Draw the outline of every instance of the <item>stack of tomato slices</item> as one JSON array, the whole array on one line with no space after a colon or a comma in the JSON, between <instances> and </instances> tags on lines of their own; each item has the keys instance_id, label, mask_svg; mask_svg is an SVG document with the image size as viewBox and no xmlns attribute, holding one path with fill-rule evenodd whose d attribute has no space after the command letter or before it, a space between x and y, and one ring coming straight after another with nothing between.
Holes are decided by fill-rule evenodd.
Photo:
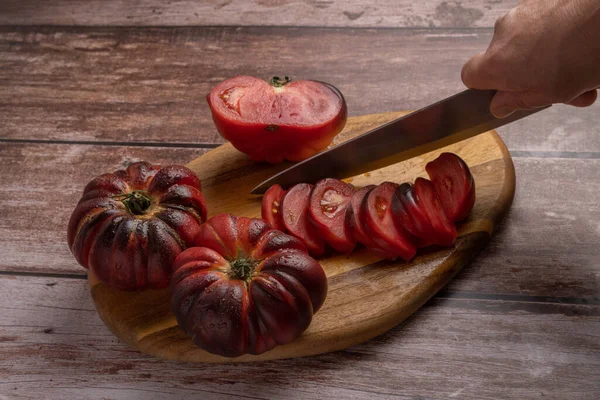
<instances>
[{"instance_id":1,"label":"stack of tomato slices","mask_svg":"<svg viewBox=\"0 0 600 400\"><path fill-rule=\"evenodd\" d=\"M382 258L411 260L419 248L435 245L447 247L453 245L457 237L455 223L467 218L475 203L475 186L473 177L466 163L454 153L444 153L425 166L430 179L419 178L413 183L398 184L389 182L357 188L340 180L330 178L321 180L314 185L304 183L298 184L285 191L278 185L272 186L264 195L262 205L262 216L273 228L289 233L304 242L312 256L322 256L326 250L326 245L341 253L350 254L359 243Z\"/></svg>"}]
</instances>

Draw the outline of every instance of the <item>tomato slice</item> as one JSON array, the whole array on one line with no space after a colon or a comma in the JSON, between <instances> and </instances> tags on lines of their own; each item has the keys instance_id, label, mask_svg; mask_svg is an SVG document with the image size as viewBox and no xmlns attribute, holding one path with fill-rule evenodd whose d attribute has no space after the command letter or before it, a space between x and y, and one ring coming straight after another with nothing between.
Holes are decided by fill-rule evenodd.
<instances>
[{"instance_id":1,"label":"tomato slice","mask_svg":"<svg viewBox=\"0 0 600 400\"><path fill-rule=\"evenodd\" d=\"M363 200L361 207L363 215L363 226L367 233L378 246L387 252L408 260L412 259L416 253L416 248L409 233L403 228L394 223L391 205L393 196L399 185L389 182L384 182L368 193Z\"/></svg>"},{"instance_id":2,"label":"tomato slice","mask_svg":"<svg viewBox=\"0 0 600 400\"><path fill-rule=\"evenodd\" d=\"M431 223L423 206L415 194L413 185L409 183L403 183L397 189L392 199L392 213L396 224L405 229L418 239L418 247L425 247L436 243L436 232Z\"/></svg>"},{"instance_id":3,"label":"tomato slice","mask_svg":"<svg viewBox=\"0 0 600 400\"><path fill-rule=\"evenodd\" d=\"M447 216L453 223L467 218L473 207L476 199L474 179L466 163L458 156L452 153L442 153L438 158L430 162L426 166L426 170L436 190Z\"/></svg>"},{"instance_id":4,"label":"tomato slice","mask_svg":"<svg viewBox=\"0 0 600 400\"><path fill-rule=\"evenodd\" d=\"M273 229L285 232L285 227L281 215L281 202L285 192L280 185L276 184L268 189L264 195L262 201L261 214L263 219L267 221Z\"/></svg>"},{"instance_id":5,"label":"tomato slice","mask_svg":"<svg viewBox=\"0 0 600 400\"><path fill-rule=\"evenodd\" d=\"M362 210L361 205L364 198L370 191L376 187L375 185L369 185L360 189L353 194L346 212L346 223L354 239L367 247L375 246L375 244L369 237L362 224L363 217L362 216Z\"/></svg>"},{"instance_id":6,"label":"tomato slice","mask_svg":"<svg viewBox=\"0 0 600 400\"><path fill-rule=\"evenodd\" d=\"M281 204L281 213L284 226L289 234L299 239L305 244L311 255L318 256L323 255L325 248L325 242L318 234L315 228L309 220L309 197L312 190L312 185L303 183L294 186L287 191L283 197Z\"/></svg>"},{"instance_id":7,"label":"tomato slice","mask_svg":"<svg viewBox=\"0 0 600 400\"><path fill-rule=\"evenodd\" d=\"M435 231L435 238L434 243L444 246L452 246L457 238L457 232L454 224L450 221L446 215L443 207L432 182L423 178L417 178L414 185L414 192L418 200L417 201L422 205L431 225Z\"/></svg>"},{"instance_id":8,"label":"tomato slice","mask_svg":"<svg viewBox=\"0 0 600 400\"><path fill-rule=\"evenodd\" d=\"M312 190L309 201L309 214L311 221L317 229L319 233L331 247L340 252L347 254L352 252L356 245L356 242L353 238L350 231L345 222L346 211L350 203L352 196L356 191L353 186L336 179L329 178L318 181Z\"/></svg>"}]
</instances>

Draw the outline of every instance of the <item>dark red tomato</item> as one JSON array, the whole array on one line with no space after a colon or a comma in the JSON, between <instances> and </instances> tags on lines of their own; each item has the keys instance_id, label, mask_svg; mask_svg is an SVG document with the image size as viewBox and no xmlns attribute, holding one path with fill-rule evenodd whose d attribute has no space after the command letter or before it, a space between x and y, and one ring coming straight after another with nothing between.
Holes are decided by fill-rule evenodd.
<instances>
[{"instance_id":1,"label":"dark red tomato","mask_svg":"<svg viewBox=\"0 0 600 400\"><path fill-rule=\"evenodd\" d=\"M314 256L320 256L324 254L325 248L325 243L309 219L309 197L312 189L312 185L303 183L294 186L287 191L283 198L281 206L281 211L283 222L287 232L299 239L306 245L310 254Z\"/></svg>"},{"instance_id":2,"label":"dark red tomato","mask_svg":"<svg viewBox=\"0 0 600 400\"><path fill-rule=\"evenodd\" d=\"M466 163L458 156L452 153L442 153L438 158L426 165L426 170L435 187L447 216L453 222L457 222L467 218L474 205L476 197L474 179Z\"/></svg>"},{"instance_id":3,"label":"dark red tomato","mask_svg":"<svg viewBox=\"0 0 600 400\"><path fill-rule=\"evenodd\" d=\"M362 221L364 220L362 208L361 206L364 198L370 191L376 187L375 185L369 185L362 188L353 194L346 212L346 223L354 239L365 246L369 251L385 259L394 259L396 256L379 247L371 238L364 228Z\"/></svg>"},{"instance_id":4,"label":"dark red tomato","mask_svg":"<svg viewBox=\"0 0 600 400\"><path fill-rule=\"evenodd\" d=\"M411 235L403 228L395 224L392 212L391 205L394 194L398 187L396 183L384 182L369 192L363 200L362 206L363 224L364 229L371 237L378 247L395 256L408 260L412 259L416 253L416 248L412 241Z\"/></svg>"},{"instance_id":5,"label":"dark red tomato","mask_svg":"<svg viewBox=\"0 0 600 400\"><path fill-rule=\"evenodd\" d=\"M412 183L403 183L397 189L392 200L392 211L395 223L406 230L414 236L419 239L418 243L418 247L425 247L432 244L436 244L436 233L422 204L415 194Z\"/></svg>"},{"instance_id":6,"label":"dark red tomato","mask_svg":"<svg viewBox=\"0 0 600 400\"><path fill-rule=\"evenodd\" d=\"M202 194L200 181L192 171L182 166L154 166L146 162L132 163L127 169L97 177L86 186L82 197L70 218L68 229L68 244L77 261L84 267L92 271L98 279L110 287L122 290L156 289L168 286L175 257L192 242L206 218L206 204Z\"/></svg>"},{"instance_id":7,"label":"dark red tomato","mask_svg":"<svg viewBox=\"0 0 600 400\"><path fill-rule=\"evenodd\" d=\"M319 263L309 256L304 245L298 239L271 228L266 221L222 214L212 218L203 225L196 241L197 247L190 248L180 254L175 261L173 277L171 283L171 307L180 327L193 339L197 346L209 352L227 357L236 357L245 354L260 354L277 346L293 341L310 325L313 316L324 303L327 293L327 278Z\"/></svg>"},{"instance_id":8,"label":"dark red tomato","mask_svg":"<svg viewBox=\"0 0 600 400\"><path fill-rule=\"evenodd\" d=\"M273 78L270 83L250 76L239 76L224 81L215 87L208 96L208 101L216 127L221 135L232 143L235 148L246 154L254 161L265 161L271 163L279 163L285 160L294 161L303 160L326 148L337 134L341 132L345 125L347 117L347 107L341 92L331 85L321 82L306 80L290 81L287 77L283 79Z\"/></svg>"},{"instance_id":9,"label":"dark red tomato","mask_svg":"<svg viewBox=\"0 0 600 400\"><path fill-rule=\"evenodd\" d=\"M354 239L367 247L372 247L375 245L365 230L362 223L363 219L362 214L362 207L361 209L362 202L365 197L370 191L376 187L375 185L370 185L363 187L354 193L351 198L349 207L347 208L346 217L346 223L350 229Z\"/></svg>"},{"instance_id":10,"label":"dark red tomato","mask_svg":"<svg viewBox=\"0 0 600 400\"><path fill-rule=\"evenodd\" d=\"M285 192L280 185L276 184L268 189L264 195L262 201L261 214L263 219L269 223L273 229L275 229L286 232L281 215L281 202Z\"/></svg>"},{"instance_id":11,"label":"dark red tomato","mask_svg":"<svg viewBox=\"0 0 600 400\"><path fill-rule=\"evenodd\" d=\"M457 238L457 232L454 224L450 221L446 215L433 184L429 180L422 178L417 178L414 185L414 192L419 202L423 207L432 226L435 231L435 236L434 243L444 246L452 246Z\"/></svg>"},{"instance_id":12,"label":"dark red tomato","mask_svg":"<svg viewBox=\"0 0 600 400\"><path fill-rule=\"evenodd\" d=\"M340 252L347 254L352 252L356 246L356 242L353 238L349 228L346 223L346 211L350 203L350 199L357 190L351 185L336 179L327 178L317 182L312 190L309 200L309 214L311 221L316 227L319 233L331 247Z\"/></svg>"}]
</instances>

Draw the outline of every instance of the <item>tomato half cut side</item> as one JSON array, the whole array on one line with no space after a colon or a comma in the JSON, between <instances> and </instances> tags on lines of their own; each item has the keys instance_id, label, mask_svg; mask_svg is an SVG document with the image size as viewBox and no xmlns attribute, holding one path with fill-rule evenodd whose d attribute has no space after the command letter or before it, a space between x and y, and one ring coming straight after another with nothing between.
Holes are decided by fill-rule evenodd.
<instances>
[{"instance_id":1,"label":"tomato half cut side","mask_svg":"<svg viewBox=\"0 0 600 400\"><path fill-rule=\"evenodd\" d=\"M345 222L346 211L350 203L352 197L356 190L353 186L336 179L328 178L318 181L312 190L309 201L309 215L313 224L317 229L319 233L331 247L340 252L347 254L352 252L356 246L356 242L353 238Z\"/></svg>"},{"instance_id":2,"label":"tomato half cut side","mask_svg":"<svg viewBox=\"0 0 600 400\"><path fill-rule=\"evenodd\" d=\"M452 246L457 238L457 232L454 224L450 221L446 215L443 207L432 182L423 178L417 178L414 185L414 192L419 202L423 207L430 222L435 232L435 243L442 246Z\"/></svg>"},{"instance_id":3,"label":"tomato half cut side","mask_svg":"<svg viewBox=\"0 0 600 400\"><path fill-rule=\"evenodd\" d=\"M281 204L281 213L284 227L288 233L302 241L306 246L312 256L320 256L324 254L325 246L325 242L318 234L315 228L309 220L309 199L312 189L312 185L303 183L294 186L287 191L283 197Z\"/></svg>"},{"instance_id":4,"label":"tomato half cut side","mask_svg":"<svg viewBox=\"0 0 600 400\"><path fill-rule=\"evenodd\" d=\"M453 222L457 222L466 219L474 206L476 196L474 179L466 163L458 156L452 153L442 153L438 158L430 162L426 166L426 170L436 190L448 218Z\"/></svg>"},{"instance_id":5,"label":"tomato half cut side","mask_svg":"<svg viewBox=\"0 0 600 400\"><path fill-rule=\"evenodd\" d=\"M418 239L417 247L426 247L432 244L436 244L436 232L432 225L426 212L415 194L413 185L409 183L403 183L396 190L392 199L392 212L396 225L405 229Z\"/></svg>"},{"instance_id":6,"label":"tomato half cut side","mask_svg":"<svg viewBox=\"0 0 600 400\"><path fill-rule=\"evenodd\" d=\"M207 99L217 131L238 150L247 154L253 161L275 163L279 163L285 160L300 161L309 157L326 148L345 126L347 118L347 106L344 98L340 91L328 83L309 80L292 81L288 78L275 77L269 82L250 76L238 76L226 80L214 87Z\"/></svg>"},{"instance_id":7,"label":"tomato half cut side","mask_svg":"<svg viewBox=\"0 0 600 400\"><path fill-rule=\"evenodd\" d=\"M262 200L261 213L262 218L268 222L273 229L285 232L285 228L281 214L281 203L282 199L285 194L285 190L279 185L275 184L268 189L264 195Z\"/></svg>"},{"instance_id":8,"label":"tomato half cut side","mask_svg":"<svg viewBox=\"0 0 600 400\"><path fill-rule=\"evenodd\" d=\"M384 182L369 192L367 196L364 198L361 206L363 215L363 225L367 233L378 246L386 251L402 258L407 261L413 258L416 253L416 248L412 240L410 233L403 228L395 224L392 212L391 205L393 196L399 185L389 182Z\"/></svg>"}]
</instances>

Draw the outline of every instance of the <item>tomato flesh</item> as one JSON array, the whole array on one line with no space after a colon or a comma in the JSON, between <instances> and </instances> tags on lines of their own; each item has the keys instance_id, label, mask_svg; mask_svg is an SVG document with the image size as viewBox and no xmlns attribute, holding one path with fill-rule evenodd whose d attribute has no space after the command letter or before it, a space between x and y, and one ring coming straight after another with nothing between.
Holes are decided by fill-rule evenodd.
<instances>
[{"instance_id":1,"label":"tomato flesh","mask_svg":"<svg viewBox=\"0 0 600 400\"><path fill-rule=\"evenodd\" d=\"M287 81L280 86L249 76L239 76L222 82L213 89L207 98L215 124L220 134L238 150L245 153L254 161L266 161L272 163L279 163L285 160L298 161L305 159L326 148L345 125L347 117L347 107L344 99L339 90L328 84L309 80Z\"/></svg>"},{"instance_id":2,"label":"tomato flesh","mask_svg":"<svg viewBox=\"0 0 600 400\"><path fill-rule=\"evenodd\" d=\"M349 228L345 222L346 212L353 194L357 190L351 185L335 179L323 179L316 184L311 193L309 201L309 215L318 232L332 248L342 253L348 253L352 252L356 245Z\"/></svg>"},{"instance_id":3,"label":"tomato flesh","mask_svg":"<svg viewBox=\"0 0 600 400\"><path fill-rule=\"evenodd\" d=\"M361 207L362 208L363 224L365 231L372 239L379 248L384 250L388 253L406 260L412 259L416 253L416 248L412 241L410 234L402 227L397 225L394 221L391 204L394 194L398 187L396 183L384 182L368 193L363 200Z\"/></svg>"},{"instance_id":4,"label":"tomato flesh","mask_svg":"<svg viewBox=\"0 0 600 400\"><path fill-rule=\"evenodd\" d=\"M414 192L419 202L422 206L435 232L433 243L445 246L452 246L457 238L457 232L454 224L450 221L446 215L443 207L434 186L432 182L423 178L417 178L414 185Z\"/></svg>"},{"instance_id":5,"label":"tomato flesh","mask_svg":"<svg viewBox=\"0 0 600 400\"><path fill-rule=\"evenodd\" d=\"M283 197L281 205L281 211L283 224L287 232L299 239L305 244L311 255L318 256L323 255L325 248L325 243L312 224L309 219L309 199L312 189L312 185L308 184L298 184L289 189Z\"/></svg>"},{"instance_id":6,"label":"tomato flesh","mask_svg":"<svg viewBox=\"0 0 600 400\"><path fill-rule=\"evenodd\" d=\"M467 218L473 207L476 199L474 179L466 163L458 156L452 153L442 153L438 158L430 162L426 166L426 170L435 188L447 216L452 222L457 222Z\"/></svg>"},{"instance_id":7,"label":"tomato flesh","mask_svg":"<svg viewBox=\"0 0 600 400\"><path fill-rule=\"evenodd\" d=\"M281 215L281 203L282 199L285 194L285 190L279 185L275 184L267 190L263 197L261 211L262 219L266 220L270 225L274 229L282 231L285 231L285 227Z\"/></svg>"}]
</instances>

